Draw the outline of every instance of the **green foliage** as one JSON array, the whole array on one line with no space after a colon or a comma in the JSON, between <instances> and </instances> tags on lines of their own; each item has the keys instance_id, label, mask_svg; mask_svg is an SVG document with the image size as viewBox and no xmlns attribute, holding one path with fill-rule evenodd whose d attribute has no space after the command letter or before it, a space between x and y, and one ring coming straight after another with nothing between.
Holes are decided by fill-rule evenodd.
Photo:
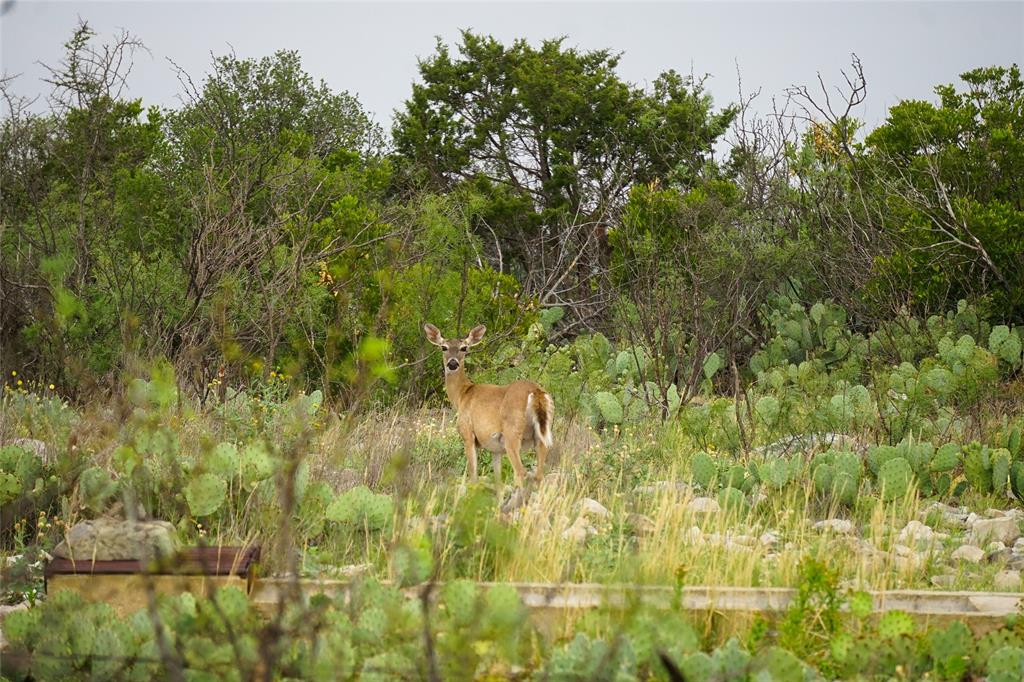
<instances>
[{"instance_id":1,"label":"green foliage","mask_svg":"<svg viewBox=\"0 0 1024 682\"><path fill-rule=\"evenodd\" d=\"M847 451L830 451L815 456L812 465L812 475L816 491L822 494L833 496L837 501L847 505L852 505L855 501L860 485L863 467L860 457L854 453Z\"/></svg>"},{"instance_id":2,"label":"green foliage","mask_svg":"<svg viewBox=\"0 0 1024 682\"><path fill-rule=\"evenodd\" d=\"M191 514L195 517L204 517L214 514L224 503L226 498L227 486L224 480L208 473L199 475L188 483L184 492Z\"/></svg>"},{"instance_id":3,"label":"green foliage","mask_svg":"<svg viewBox=\"0 0 1024 682\"><path fill-rule=\"evenodd\" d=\"M889 185L888 209L902 244L879 264L879 277L902 276L917 299L928 304L944 304L950 295L957 297L986 293L997 308L1019 321L1024 292L1018 258L1024 247L1018 226L1021 222L1021 188L1007 179L1019 175L1024 165L1020 139L1024 87L1018 66L980 68L961 74L962 90L948 84L935 88L940 104L914 100L902 101L891 108L886 122L866 137L869 159ZM989 276L1000 283L987 291L979 290L978 281ZM937 267L934 257L942 253L942 265ZM947 198L952 187L957 188L951 201ZM936 215L949 222L935 222ZM949 246L954 247L955 257L951 257Z\"/></svg>"},{"instance_id":4,"label":"green foliage","mask_svg":"<svg viewBox=\"0 0 1024 682\"><path fill-rule=\"evenodd\" d=\"M906 495L913 477L913 471L906 459L898 456L888 460L879 468L878 477L882 498L888 501L902 498Z\"/></svg>"},{"instance_id":5,"label":"green foliage","mask_svg":"<svg viewBox=\"0 0 1024 682\"><path fill-rule=\"evenodd\" d=\"M741 514L747 510L748 505L743 491L729 486L722 488L718 495L718 503L724 511L736 514Z\"/></svg>"},{"instance_id":6,"label":"green foliage","mask_svg":"<svg viewBox=\"0 0 1024 682\"><path fill-rule=\"evenodd\" d=\"M21 496L30 494L42 481L41 479L46 473L38 457L33 453L21 447L14 445L0 446L0 506L9 504Z\"/></svg>"},{"instance_id":7,"label":"green foliage","mask_svg":"<svg viewBox=\"0 0 1024 682\"><path fill-rule=\"evenodd\" d=\"M110 501L118 491L118 486L111 478L107 471L96 466L85 469L80 475L78 485L84 505L95 514L99 514L105 511Z\"/></svg>"},{"instance_id":8,"label":"green foliage","mask_svg":"<svg viewBox=\"0 0 1024 682\"><path fill-rule=\"evenodd\" d=\"M609 424L621 424L623 420L623 408L621 402L611 393L606 391L602 391L594 394L593 399L603 421Z\"/></svg>"},{"instance_id":9,"label":"green foliage","mask_svg":"<svg viewBox=\"0 0 1024 682\"><path fill-rule=\"evenodd\" d=\"M1009 682L1021 679L1024 674L1024 648L1016 646L1006 646L997 650L988 658L986 666L990 682Z\"/></svg>"},{"instance_id":10,"label":"green foliage","mask_svg":"<svg viewBox=\"0 0 1024 682\"><path fill-rule=\"evenodd\" d=\"M703 489L710 489L717 475L718 469L717 465L710 455L705 452L698 452L693 457L690 464L694 481L700 485Z\"/></svg>"},{"instance_id":11,"label":"green foliage","mask_svg":"<svg viewBox=\"0 0 1024 682\"><path fill-rule=\"evenodd\" d=\"M372 492L365 486L359 485L336 497L327 507L325 515L328 520L347 526L355 530L380 531L390 527L394 513L394 505L390 497L385 494L376 494Z\"/></svg>"}]
</instances>

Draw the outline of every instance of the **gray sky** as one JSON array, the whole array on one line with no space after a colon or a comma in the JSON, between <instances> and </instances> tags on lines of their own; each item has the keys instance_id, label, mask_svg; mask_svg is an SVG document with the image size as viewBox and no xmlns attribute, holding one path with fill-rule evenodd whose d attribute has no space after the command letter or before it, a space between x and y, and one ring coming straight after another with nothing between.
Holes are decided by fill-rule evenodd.
<instances>
[{"instance_id":1,"label":"gray sky","mask_svg":"<svg viewBox=\"0 0 1024 682\"><path fill-rule=\"evenodd\" d=\"M506 42L522 36L532 41L565 34L568 44L587 49L609 47L625 53L618 72L635 83L648 83L670 67L684 73L712 74L708 86L719 105L737 100L737 65L746 91L762 88L761 109L791 84L815 84L818 70L829 84L842 83L840 69L849 67L851 51L860 56L868 79L868 98L859 115L873 125L883 121L886 109L901 98L931 98L933 85L955 81L959 73L978 66L1024 63L1024 2L807 2L567 3L307 2L173 2L169 0L118 2L3 0L4 13L0 21L0 66L5 74L23 74L15 90L21 94L45 93L40 63L56 63L78 17L85 19L106 38L122 27L139 36L152 53L137 55L129 91L149 104L176 106L181 89L167 58L183 66L197 81L207 69L211 55L234 51L241 57L259 57L283 48L299 50L306 70L335 89L353 92L384 127L390 126L391 112L407 98L416 75L416 60L432 53L436 35L454 43L462 27L493 35Z\"/></svg>"}]
</instances>

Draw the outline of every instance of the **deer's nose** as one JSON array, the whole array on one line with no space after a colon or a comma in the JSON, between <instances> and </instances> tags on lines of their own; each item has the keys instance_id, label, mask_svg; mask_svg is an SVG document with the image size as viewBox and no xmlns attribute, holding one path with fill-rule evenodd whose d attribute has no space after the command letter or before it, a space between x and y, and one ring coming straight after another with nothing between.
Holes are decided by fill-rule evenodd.
<instances>
[{"instance_id":1,"label":"deer's nose","mask_svg":"<svg viewBox=\"0 0 1024 682\"><path fill-rule=\"evenodd\" d=\"M453 358L447 362L447 368L451 371L456 371L459 366L459 361Z\"/></svg>"}]
</instances>

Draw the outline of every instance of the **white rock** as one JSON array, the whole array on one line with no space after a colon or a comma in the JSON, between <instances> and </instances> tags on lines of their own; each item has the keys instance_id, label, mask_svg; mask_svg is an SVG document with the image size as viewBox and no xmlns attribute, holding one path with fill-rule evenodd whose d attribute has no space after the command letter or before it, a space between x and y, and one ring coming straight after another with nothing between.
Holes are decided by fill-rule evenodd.
<instances>
[{"instance_id":1,"label":"white rock","mask_svg":"<svg viewBox=\"0 0 1024 682\"><path fill-rule=\"evenodd\" d=\"M904 557L913 557L917 555L917 552L911 548L905 545L901 544L896 544L893 548L897 556Z\"/></svg>"},{"instance_id":2,"label":"white rock","mask_svg":"<svg viewBox=\"0 0 1024 682\"><path fill-rule=\"evenodd\" d=\"M707 497L698 497L689 501L686 507L687 510L695 513L717 513L721 511L721 507L715 499Z\"/></svg>"},{"instance_id":3,"label":"white rock","mask_svg":"<svg viewBox=\"0 0 1024 682\"><path fill-rule=\"evenodd\" d=\"M989 519L977 519L971 527L971 542L978 545L995 540L1005 543L1012 543L1022 535L1016 518L1004 517Z\"/></svg>"},{"instance_id":4,"label":"white rock","mask_svg":"<svg viewBox=\"0 0 1024 682\"><path fill-rule=\"evenodd\" d=\"M62 558L108 560L149 559L155 555L169 557L177 552L178 540L175 526L165 521L123 521L106 518L77 522L68 532L65 538L53 551L54 555Z\"/></svg>"},{"instance_id":5,"label":"white rock","mask_svg":"<svg viewBox=\"0 0 1024 682\"><path fill-rule=\"evenodd\" d=\"M1021 585L1021 572L1017 570L1004 570L997 573L994 577L993 583L995 591L1002 591L1013 592L1020 591Z\"/></svg>"},{"instance_id":6,"label":"white rock","mask_svg":"<svg viewBox=\"0 0 1024 682\"><path fill-rule=\"evenodd\" d=\"M1004 551L1006 549L1006 545L1000 541L992 541L984 548L987 553Z\"/></svg>"},{"instance_id":7,"label":"white rock","mask_svg":"<svg viewBox=\"0 0 1024 682\"><path fill-rule=\"evenodd\" d=\"M907 524L899 533L897 537L897 541L904 544L929 543L949 537L948 534L934 531L928 526L916 520L911 520Z\"/></svg>"},{"instance_id":8,"label":"white rock","mask_svg":"<svg viewBox=\"0 0 1024 682\"><path fill-rule=\"evenodd\" d=\"M781 540L781 535L777 532L773 530L768 530L759 537L759 542L766 547L771 548L777 545Z\"/></svg>"},{"instance_id":9,"label":"white rock","mask_svg":"<svg viewBox=\"0 0 1024 682\"><path fill-rule=\"evenodd\" d=\"M587 518L580 515L573 524L562 533L562 538L578 542L582 542L592 535L596 535L597 531Z\"/></svg>"},{"instance_id":10,"label":"white rock","mask_svg":"<svg viewBox=\"0 0 1024 682\"><path fill-rule=\"evenodd\" d=\"M595 517L602 520L606 519L611 517L611 512L599 502L590 498L583 498L580 503L580 513L585 516Z\"/></svg>"},{"instance_id":11,"label":"white rock","mask_svg":"<svg viewBox=\"0 0 1024 682\"><path fill-rule=\"evenodd\" d=\"M971 545L962 545L951 553L951 558L955 560L960 560L977 564L985 557L985 551L978 547Z\"/></svg>"},{"instance_id":12,"label":"white rock","mask_svg":"<svg viewBox=\"0 0 1024 682\"><path fill-rule=\"evenodd\" d=\"M691 543L699 543L703 542L704 538L702 530L698 526L694 526L683 532L683 539Z\"/></svg>"},{"instance_id":13,"label":"white rock","mask_svg":"<svg viewBox=\"0 0 1024 682\"><path fill-rule=\"evenodd\" d=\"M635 529L636 533L644 535L653 533L656 527L655 522L649 517L643 514L635 513L630 513L627 517L627 522Z\"/></svg>"},{"instance_id":14,"label":"white rock","mask_svg":"<svg viewBox=\"0 0 1024 682\"><path fill-rule=\"evenodd\" d=\"M955 583L956 577L953 575L945 574L943 575L936 575L931 578L931 583L937 587L950 589Z\"/></svg>"},{"instance_id":15,"label":"white rock","mask_svg":"<svg viewBox=\"0 0 1024 682\"><path fill-rule=\"evenodd\" d=\"M845 519L830 518L816 523L812 526L815 530L828 531L838 534L851 535L854 533L854 526L853 522Z\"/></svg>"}]
</instances>

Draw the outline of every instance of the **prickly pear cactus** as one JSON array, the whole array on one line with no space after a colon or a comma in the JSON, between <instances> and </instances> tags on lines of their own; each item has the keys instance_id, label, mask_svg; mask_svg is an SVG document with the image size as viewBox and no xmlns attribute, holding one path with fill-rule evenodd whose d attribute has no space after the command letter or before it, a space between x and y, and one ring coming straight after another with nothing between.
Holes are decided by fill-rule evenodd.
<instances>
[{"instance_id":1,"label":"prickly pear cactus","mask_svg":"<svg viewBox=\"0 0 1024 682\"><path fill-rule=\"evenodd\" d=\"M717 476L717 465L710 455L704 452L697 452L691 460L691 468L694 482L698 483L703 489L709 489Z\"/></svg>"},{"instance_id":2,"label":"prickly pear cactus","mask_svg":"<svg viewBox=\"0 0 1024 682\"><path fill-rule=\"evenodd\" d=\"M703 652L697 652L683 658L679 666L685 680L708 680L713 679L717 668L716 664L709 655Z\"/></svg>"},{"instance_id":3,"label":"prickly pear cactus","mask_svg":"<svg viewBox=\"0 0 1024 682\"><path fill-rule=\"evenodd\" d=\"M768 486L775 489L782 489L789 483L791 470L788 462L779 458L774 458L766 461L759 467L758 472L759 479Z\"/></svg>"},{"instance_id":4,"label":"prickly pear cactus","mask_svg":"<svg viewBox=\"0 0 1024 682\"><path fill-rule=\"evenodd\" d=\"M1016 461L1011 465L1010 474L1010 483L1013 494L1020 500L1024 500L1024 461Z\"/></svg>"},{"instance_id":5,"label":"prickly pear cactus","mask_svg":"<svg viewBox=\"0 0 1024 682\"><path fill-rule=\"evenodd\" d=\"M886 639L891 639L912 633L914 629L914 624L910 615L901 611L887 611L880 619L878 625L878 633L881 638Z\"/></svg>"},{"instance_id":6,"label":"prickly pear cactus","mask_svg":"<svg viewBox=\"0 0 1024 682\"><path fill-rule=\"evenodd\" d=\"M16 445L5 445L0 448L0 505L6 504L20 495L33 489L38 478L44 475L44 469L38 457L26 449Z\"/></svg>"},{"instance_id":7,"label":"prickly pear cactus","mask_svg":"<svg viewBox=\"0 0 1024 682\"><path fill-rule=\"evenodd\" d=\"M898 499L906 495L912 480L913 472L908 462L899 456L885 462L879 470L878 479L881 488L882 498L887 501Z\"/></svg>"},{"instance_id":8,"label":"prickly pear cactus","mask_svg":"<svg viewBox=\"0 0 1024 682\"><path fill-rule=\"evenodd\" d=\"M973 442L964 449L964 474L971 487L983 494L991 492L992 488L992 471L988 448L977 442Z\"/></svg>"},{"instance_id":9,"label":"prickly pear cactus","mask_svg":"<svg viewBox=\"0 0 1024 682\"><path fill-rule=\"evenodd\" d=\"M240 466L243 482L247 487L251 487L261 481L268 479L273 473L273 464L266 447L262 442L257 441L248 444L239 454Z\"/></svg>"},{"instance_id":10,"label":"prickly pear cactus","mask_svg":"<svg viewBox=\"0 0 1024 682\"><path fill-rule=\"evenodd\" d=\"M192 517L204 517L213 514L222 506L226 499L227 485L224 480L212 474L206 473L193 478L185 487L184 493Z\"/></svg>"},{"instance_id":11,"label":"prickly pear cactus","mask_svg":"<svg viewBox=\"0 0 1024 682\"><path fill-rule=\"evenodd\" d=\"M930 470L936 473L952 471L960 464L960 447L955 443L947 443L937 449L931 461Z\"/></svg>"},{"instance_id":12,"label":"prickly pear cactus","mask_svg":"<svg viewBox=\"0 0 1024 682\"><path fill-rule=\"evenodd\" d=\"M1007 436L1006 447L1010 453L1013 459L1020 457L1022 448L1022 433L1021 428L1018 426L1013 428Z\"/></svg>"},{"instance_id":13,"label":"prickly pear cactus","mask_svg":"<svg viewBox=\"0 0 1024 682\"><path fill-rule=\"evenodd\" d=\"M1024 649L1016 646L1005 646L995 651L988 659L987 666L988 678L989 682L1018 682L1024 678Z\"/></svg>"},{"instance_id":14,"label":"prickly pear cactus","mask_svg":"<svg viewBox=\"0 0 1024 682\"><path fill-rule=\"evenodd\" d=\"M746 489L747 469L743 466L739 464L732 464L726 469L722 477L725 487L730 487L742 490Z\"/></svg>"},{"instance_id":15,"label":"prickly pear cactus","mask_svg":"<svg viewBox=\"0 0 1024 682\"><path fill-rule=\"evenodd\" d=\"M896 447L887 445L879 445L868 448L867 457L867 461L872 472L877 476L879 473L883 464L889 460L899 456L899 454Z\"/></svg>"},{"instance_id":16,"label":"prickly pear cactus","mask_svg":"<svg viewBox=\"0 0 1024 682\"><path fill-rule=\"evenodd\" d=\"M441 592L441 602L446 612L454 625L461 628L469 627L478 619L481 606L479 598L479 592L477 586L470 580L460 579L446 583Z\"/></svg>"},{"instance_id":17,"label":"prickly pear cactus","mask_svg":"<svg viewBox=\"0 0 1024 682\"><path fill-rule=\"evenodd\" d=\"M732 637L725 644L714 651L712 658L720 669L725 679L743 679L751 662L751 654L743 649L736 638Z\"/></svg>"},{"instance_id":18,"label":"prickly pear cactus","mask_svg":"<svg viewBox=\"0 0 1024 682\"><path fill-rule=\"evenodd\" d=\"M325 514L327 519L353 528L357 530L378 531L387 528L391 523L394 511L394 506L390 496L383 494L374 494L365 486L357 486L337 497L327 508Z\"/></svg>"},{"instance_id":19,"label":"prickly pear cactus","mask_svg":"<svg viewBox=\"0 0 1024 682\"><path fill-rule=\"evenodd\" d=\"M994 653L998 650L1004 647L1024 647L1024 641L1017 635L1013 631L1005 629L1000 629L989 632L976 641L976 656L973 658L977 666L984 666Z\"/></svg>"},{"instance_id":20,"label":"prickly pear cactus","mask_svg":"<svg viewBox=\"0 0 1024 682\"><path fill-rule=\"evenodd\" d=\"M766 673L772 682L803 682L805 665L792 652L774 645L759 652L752 662L752 668L757 674Z\"/></svg>"},{"instance_id":21,"label":"prickly pear cactus","mask_svg":"<svg viewBox=\"0 0 1024 682\"><path fill-rule=\"evenodd\" d=\"M220 442L203 458L202 465L204 470L228 481L240 472L238 448L234 443L226 442Z\"/></svg>"},{"instance_id":22,"label":"prickly pear cactus","mask_svg":"<svg viewBox=\"0 0 1024 682\"><path fill-rule=\"evenodd\" d=\"M943 679L962 679L967 672L974 643L971 632L963 622L958 621L941 630L933 630L929 636L929 641L932 658L935 663L936 670Z\"/></svg>"},{"instance_id":23,"label":"prickly pear cactus","mask_svg":"<svg viewBox=\"0 0 1024 682\"><path fill-rule=\"evenodd\" d=\"M83 471L80 475L78 482L79 491L83 501L90 510L98 514L103 512L113 497L117 493L118 487L106 470L93 466Z\"/></svg>"},{"instance_id":24,"label":"prickly pear cactus","mask_svg":"<svg viewBox=\"0 0 1024 682\"><path fill-rule=\"evenodd\" d=\"M601 418L605 423L612 424L622 424L624 417L624 409L620 400L613 394L607 391L600 391L593 395L593 401L599 412Z\"/></svg>"},{"instance_id":25,"label":"prickly pear cactus","mask_svg":"<svg viewBox=\"0 0 1024 682\"><path fill-rule=\"evenodd\" d=\"M729 512L737 512L741 513L747 509L747 504L746 499L742 491L738 489L730 487L725 487L719 493L717 501L723 510Z\"/></svg>"},{"instance_id":26,"label":"prickly pear cactus","mask_svg":"<svg viewBox=\"0 0 1024 682\"><path fill-rule=\"evenodd\" d=\"M995 493L1000 494L1005 493L1011 466L1011 460L1009 451L1004 448L998 448L992 452L990 458L992 469L992 488Z\"/></svg>"}]
</instances>

